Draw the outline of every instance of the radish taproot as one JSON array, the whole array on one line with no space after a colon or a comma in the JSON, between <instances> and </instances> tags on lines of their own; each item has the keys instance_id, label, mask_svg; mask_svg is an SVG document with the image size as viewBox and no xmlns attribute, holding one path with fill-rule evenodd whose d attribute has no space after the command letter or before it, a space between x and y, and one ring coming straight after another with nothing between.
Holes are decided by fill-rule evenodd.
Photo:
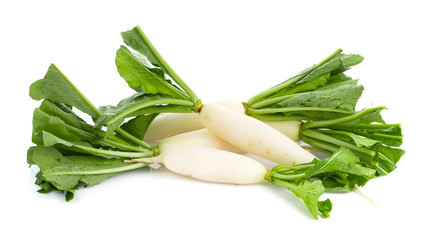
<instances>
[{"instance_id":1,"label":"radish taproot","mask_svg":"<svg viewBox=\"0 0 423 240\"><path fill-rule=\"evenodd\" d=\"M201 129L193 131L179 134L172 137L167 138L160 142L157 146L158 152L162 152L171 146L189 146L193 145L198 146L202 146L214 148L231 152L237 153L241 153L245 151L243 151L213 134L207 129Z\"/></svg>"},{"instance_id":2,"label":"radish taproot","mask_svg":"<svg viewBox=\"0 0 423 240\"><path fill-rule=\"evenodd\" d=\"M264 166L257 161L246 156L218 149L204 146L186 145L176 145L171 146L167 145L157 157L136 159L125 161L129 163L136 162L158 163L163 165L170 170L176 173L205 181L222 183L243 184L250 184L257 183L264 180L267 170Z\"/></svg>"},{"instance_id":3,"label":"radish taproot","mask_svg":"<svg viewBox=\"0 0 423 240\"><path fill-rule=\"evenodd\" d=\"M292 165L310 162L316 157L308 151L304 149L298 144L292 140L268 125L254 118L245 115L215 103L203 104L199 113L200 119L203 125L214 134L238 148L282 165Z\"/></svg>"},{"instance_id":4,"label":"radish taproot","mask_svg":"<svg viewBox=\"0 0 423 240\"><path fill-rule=\"evenodd\" d=\"M159 116L151 123L144 136L144 140L149 141L155 141L165 139L179 134L196 130L204 128L199 119L197 113L167 113Z\"/></svg>"}]
</instances>

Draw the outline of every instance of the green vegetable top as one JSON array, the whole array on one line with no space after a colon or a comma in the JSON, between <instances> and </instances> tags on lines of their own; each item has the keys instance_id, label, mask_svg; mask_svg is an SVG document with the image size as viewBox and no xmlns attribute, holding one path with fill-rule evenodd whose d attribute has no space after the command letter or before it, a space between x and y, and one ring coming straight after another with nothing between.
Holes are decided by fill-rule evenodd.
<instances>
[{"instance_id":1,"label":"green vegetable top","mask_svg":"<svg viewBox=\"0 0 423 240\"><path fill-rule=\"evenodd\" d=\"M319 63L305 70L285 81L258 94L249 99L246 103L246 112L259 119L278 120L288 120L292 119L303 120L317 120L341 117L354 113L356 104L361 95L363 90L363 86L357 85L357 81L345 75L344 72L352 66L360 63L364 59L359 55L351 54L347 55L343 54L340 48L328 57Z\"/></svg>"},{"instance_id":2,"label":"green vegetable top","mask_svg":"<svg viewBox=\"0 0 423 240\"><path fill-rule=\"evenodd\" d=\"M195 94L189 87L172 69L161 56L148 39L139 26L133 29L122 33L122 37L124 41L132 50L122 45L117 51L115 62L119 73L129 86L137 92L132 96L123 100L116 106L111 105L100 107L102 114L96 122L96 127L107 125L107 131L108 135L112 134L124 121L125 119L130 117L165 112L197 112L201 102Z\"/></svg>"}]
</instances>

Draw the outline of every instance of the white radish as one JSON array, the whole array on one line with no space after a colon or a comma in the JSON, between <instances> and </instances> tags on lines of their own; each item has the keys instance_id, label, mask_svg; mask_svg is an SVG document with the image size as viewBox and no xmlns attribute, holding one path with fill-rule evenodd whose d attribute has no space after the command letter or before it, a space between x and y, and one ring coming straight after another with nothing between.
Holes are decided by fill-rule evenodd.
<instances>
[{"instance_id":1,"label":"white radish","mask_svg":"<svg viewBox=\"0 0 423 240\"><path fill-rule=\"evenodd\" d=\"M164 139L178 134L200 129L204 127L199 120L198 114L194 113L167 113L157 117L150 125L144 136L144 140L148 141L152 141Z\"/></svg>"},{"instance_id":2,"label":"white radish","mask_svg":"<svg viewBox=\"0 0 423 240\"><path fill-rule=\"evenodd\" d=\"M240 153L245 152L211 133L208 129L200 129L193 131L179 134L169 138L167 138L160 142L157 147L160 152L164 152L163 151L171 146L187 146L191 145L200 146L204 146L218 149L236 153Z\"/></svg>"},{"instance_id":3,"label":"white radish","mask_svg":"<svg viewBox=\"0 0 423 240\"><path fill-rule=\"evenodd\" d=\"M144 140L149 141L153 141L160 140L179 134L204 128L197 113L167 113L157 117L150 125L144 137ZM289 121L262 121L265 123L273 127L290 138L295 141L301 140L299 134L302 121L291 120ZM217 103L238 112L245 114L245 109L243 103L238 100L229 99L224 101L218 102Z\"/></svg>"},{"instance_id":4,"label":"white radish","mask_svg":"<svg viewBox=\"0 0 423 240\"><path fill-rule=\"evenodd\" d=\"M169 146L164 149L159 156L151 158L145 158L130 160L126 162L140 162L157 163L162 164L171 171L182 175L205 181L221 183L242 184L252 184L257 183L265 179L267 169L259 162L251 158L239 154L204 146L177 146Z\"/></svg>"},{"instance_id":5,"label":"white radish","mask_svg":"<svg viewBox=\"0 0 423 240\"><path fill-rule=\"evenodd\" d=\"M274 128L288 137L293 140L297 142L301 140L300 135L300 130L302 123L303 122L298 120L280 121L269 121L261 120L261 121ZM233 99L226 99L228 100L217 102L217 103L230 109L240 113L245 114L245 107L243 103L241 101Z\"/></svg>"},{"instance_id":6,"label":"white radish","mask_svg":"<svg viewBox=\"0 0 423 240\"><path fill-rule=\"evenodd\" d=\"M227 99L223 101L218 101L217 104L224 106L231 109L232 110L241 113L245 114L246 112L243 102L240 101L235 99Z\"/></svg>"},{"instance_id":7,"label":"white radish","mask_svg":"<svg viewBox=\"0 0 423 240\"><path fill-rule=\"evenodd\" d=\"M316 157L292 140L268 125L256 119L232 110L215 103L203 104L202 108L199 114L202 124L214 134L242 150L283 165L292 165L310 162Z\"/></svg>"}]
</instances>

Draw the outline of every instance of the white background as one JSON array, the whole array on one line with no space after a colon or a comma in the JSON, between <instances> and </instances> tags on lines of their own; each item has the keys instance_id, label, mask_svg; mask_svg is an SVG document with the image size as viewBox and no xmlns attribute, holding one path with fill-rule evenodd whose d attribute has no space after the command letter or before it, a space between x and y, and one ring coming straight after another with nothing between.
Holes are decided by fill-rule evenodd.
<instances>
[{"instance_id":1,"label":"white background","mask_svg":"<svg viewBox=\"0 0 423 240\"><path fill-rule=\"evenodd\" d=\"M362 239L411 236L415 239L421 238L421 180L422 160L417 151L421 146L421 96L423 40L421 35L423 16L417 1L290 1L151 1L121 1L113 4L108 1L71 1L67 4L56 1L1 1L0 6L0 21L1 139L1 143L0 234L0 239L283 239L291 237L322 239ZM332 199L334 206L330 219L313 220L303 205L287 191L265 183L251 186L240 186L206 183L174 175L163 168L156 170L148 168L117 175L94 187L78 190L74 200L65 203L64 197L58 193L38 194L34 179L35 171L26 165L26 150L30 146L32 110L39 104L28 97L29 84L43 77L50 63L55 63L95 105L116 104L118 100L134 93L118 75L114 63L115 52L122 43L119 33L132 28L139 24L162 55L172 67L196 92L204 102L233 98L244 99L280 82L324 58L338 48L343 48L345 53L359 53L365 57L363 63L351 70L348 74L359 79L366 89L359 105L365 107L371 104L390 107L383 115L388 122L401 122L405 137L403 148L408 151L398 164L399 168L388 176L372 181L362 189L379 206L376 207L357 193L323 195Z\"/></svg>"}]
</instances>

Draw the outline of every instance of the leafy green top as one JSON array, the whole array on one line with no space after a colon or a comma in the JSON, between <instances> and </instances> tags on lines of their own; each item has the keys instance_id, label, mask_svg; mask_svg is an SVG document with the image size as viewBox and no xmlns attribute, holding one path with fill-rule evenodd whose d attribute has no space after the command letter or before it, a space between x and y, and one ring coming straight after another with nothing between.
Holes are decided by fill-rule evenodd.
<instances>
[{"instance_id":1,"label":"leafy green top","mask_svg":"<svg viewBox=\"0 0 423 240\"><path fill-rule=\"evenodd\" d=\"M342 147L331 156L323 160L314 159L311 163L301 164L292 167L284 166L276 166L267 174L266 179L273 184L285 187L291 191L302 200L314 218L317 219L319 211L324 218L329 217L332 205L329 200L319 201L320 196L326 191L334 191L339 192L350 191L356 186L363 186L369 180L375 177L375 170L367 167L353 152L348 149Z\"/></svg>"},{"instance_id":2,"label":"leafy green top","mask_svg":"<svg viewBox=\"0 0 423 240\"><path fill-rule=\"evenodd\" d=\"M196 112L200 106L201 102L195 94L189 87L172 69L161 56L148 39L139 26L133 29L122 33L123 40L132 50L123 45L117 50L115 62L119 73L129 86L138 93L133 96L123 100L116 106L109 105L101 107L102 114L96 123L97 127L107 124L107 134L110 135L123 123L126 118L137 116L144 118L148 115L163 112Z\"/></svg>"},{"instance_id":3,"label":"leafy green top","mask_svg":"<svg viewBox=\"0 0 423 240\"><path fill-rule=\"evenodd\" d=\"M32 142L37 145L29 148L27 156L27 164L36 165L40 168L37 178L36 184L41 187L40 192L48 192L54 190L66 192L66 199L71 200L80 182L88 186L100 183L103 180L120 172L134 169L146 166L148 164L128 164L123 161L135 157L149 157L156 154L155 149L137 137L145 133L146 129L137 129L138 133L133 135L122 128L117 129L118 134L108 136L103 130L94 128L94 126L86 122L71 109L74 107L86 113L94 119L100 117L101 112L90 102L56 66L52 64L49 68L44 78L33 83L30 87L30 96L35 100L43 100L39 107L34 110L33 121ZM140 124L145 126L149 119L145 119ZM134 131L129 127L128 131Z\"/></svg>"},{"instance_id":4,"label":"leafy green top","mask_svg":"<svg viewBox=\"0 0 423 240\"><path fill-rule=\"evenodd\" d=\"M296 119L299 120L318 120L342 117L355 112L355 106L363 91L363 86L357 85L357 81L347 76L343 73L352 66L359 63L364 59L360 55L352 54L347 55L343 54L340 48L318 64L306 69L282 83L270 88L251 98L246 103L246 112L259 119L282 120Z\"/></svg>"}]
</instances>

